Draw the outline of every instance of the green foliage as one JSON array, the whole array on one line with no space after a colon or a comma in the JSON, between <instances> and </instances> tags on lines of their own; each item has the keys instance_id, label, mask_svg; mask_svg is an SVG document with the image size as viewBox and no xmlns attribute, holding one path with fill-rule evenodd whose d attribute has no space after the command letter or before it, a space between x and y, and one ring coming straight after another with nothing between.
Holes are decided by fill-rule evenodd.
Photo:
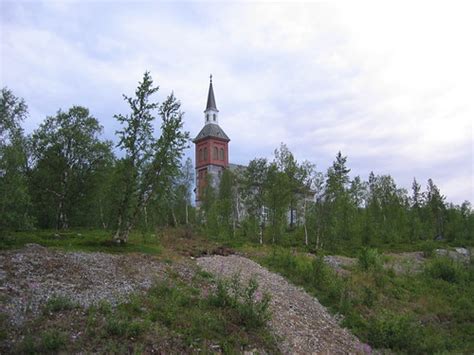
<instances>
[{"instance_id":1,"label":"green foliage","mask_svg":"<svg viewBox=\"0 0 474 355\"><path fill-rule=\"evenodd\" d=\"M153 87L153 81L150 74L146 72L135 93L135 97L123 96L131 108L131 113L125 116L120 114L115 116L123 128L118 132L119 140L118 146L125 151L123 178L123 188L119 205L117 228L114 238L118 243L126 243L132 229L136 224L141 214L152 200L159 198L160 194L168 196L172 190L172 179L179 175L180 160L187 145L189 137L188 133L183 131L183 113L180 108L181 104L172 93L160 104L151 101L153 95L158 91L159 87ZM158 110L161 120L160 135L157 139L154 135L153 123L155 119L154 110Z\"/></svg>"},{"instance_id":2,"label":"green foliage","mask_svg":"<svg viewBox=\"0 0 474 355\"><path fill-rule=\"evenodd\" d=\"M72 226L83 225L84 223L77 213L95 199L95 195L99 186L98 181L93 179L94 173L102 169L104 164L112 159L111 142L103 141L99 138L102 128L97 119L91 116L88 109L80 106L74 106L66 112L59 110L56 116L48 117L32 135L32 153L34 165L31 176L31 189L35 204L38 208L36 212L39 223L44 228L55 227L59 229L66 229Z\"/></svg>"},{"instance_id":3,"label":"green foliage","mask_svg":"<svg viewBox=\"0 0 474 355\"><path fill-rule=\"evenodd\" d=\"M65 345L67 340L67 336L62 332L57 330L51 329L53 330L48 330L41 334L41 342L40 349L45 352L57 351L61 349Z\"/></svg>"},{"instance_id":4,"label":"green foliage","mask_svg":"<svg viewBox=\"0 0 474 355\"><path fill-rule=\"evenodd\" d=\"M368 330L368 338L371 345L379 349L388 348L398 351L406 351L410 353L416 353L420 352L420 328L412 318L408 316L388 312L384 312L370 320Z\"/></svg>"},{"instance_id":5,"label":"green foliage","mask_svg":"<svg viewBox=\"0 0 474 355\"><path fill-rule=\"evenodd\" d=\"M467 279L468 275L461 264L449 258L438 257L430 261L428 265L425 268L425 273L431 278L443 280L450 283L459 283Z\"/></svg>"},{"instance_id":6,"label":"green foliage","mask_svg":"<svg viewBox=\"0 0 474 355\"><path fill-rule=\"evenodd\" d=\"M366 271L371 270L377 271L381 269L383 265L382 257L376 249L367 248L363 248L360 252L358 258L358 264L361 269Z\"/></svg>"},{"instance_id":7,"label":"green foliage","mask_svg":"<svg viewBox=\"0 0 474 355\"><path fill-rule=\"evenodd\" d=\"M265 185L265 195L264 197L265 205L268 209L268 217L269 227L268 232L271 236L272 243L278 242L282 235L287 222L287 214L291 196L291 189L289 177L283 172L278 170L278 166L274 163L269 166Z\"/></svg>"},{"instance_id":8,"label":"green foliage","mask_svg":"<svg viewBox=\"0 0 474 355\"><path fill-rule=\"evenodd\" d=\"M110 241L110 232L106 230L88 230L79 229L59 232L52 230L29 231L12 233L0 239L0 249L7 249L23 247L26 243L35 243L43 246L59 248L64 250L71 251L105 252L114 253L123 253L138 252L146 254L159 255L162 251L162 247L159 241L156 237L150 239L144 242L141 234L137 232L131 232L128 245L118 245Z\"/></svg>"},{"instance_id":9,"label":"green foliage","mask_svg":"<svg viewBox=\"0 0 474 355\"><path fill-rule=\"evenodd\" d=\"M44 312L48 313L52 313L62 311L69 310L73 309L77 307L77 304L72 301L68 298L63 296L54 296L48 300L45 305Z\"/></svg>"},{"instance_id":10,"label":"green foliage","mask_svg":"<svg viewBox=\"0 0 474 355\"><path fill-rule=\"evenodd\" d=\"M23 99L17 98L8 88L2 88L0 98L0 236L7 230L30 229L34 221L31 214L32 204L28 189L27 169L28 155L28 139L24 137L23 130L20 123L27 117L28 111L26 104Z\"/></svg>"},{"instance_id":11,"label":"green foliage","mask_svg":"<svg viewBox=\"0 0 474 355\"><path fill-rule=\"evenodd\" d=\"M270 299L270 294L258 291L258 284L255 278L251 278L246 286L242 285L239 275L234 275L230 280L218 279L216 293L209 297L209 302L213 305L222 308L229 307L237 311L239 318L239 322L248 329L257 329L265 326L270 317L269 307Z\"/></svg>"},{"instance_id":12,"label":"green foliage","mask_svg":"<svg viewBox=\"0 0 474 355\"><path fill-rule=\"evenodd\" d=\"M218 216L219 234L225 238L230 238L233 234L233 229L235 217L234 214L234 203L235 199L234 195L235 177L230 170L226 169L221 175L219 187L218 192L218 201L217 206Z\"/></svg>"},{"instance_id":13,"label":"green foliage","mask_svg":"<svg viewBox=\"0 0 474 355\"><path fill-rule=\"evenodd\" d=\"M374 262L366 262L369 268L355 267L347 270L350 274L337 274L326 264L321 256L314 258L283 248L274 248L267 256L259 259L264 265L286 277L294 283L302 286L309 292L316 296L320 302L334 312L343 315L342 324L350 329L363 341L368 342L374 347L403 353L470 352L474 349L474 341L471 324L474 317L472 295L474 291L474 273L473 264L466 265L443 259L436 258L428 261L425 273L396 275L393 271L382 268L373 268ZM369 252L366 260L377 260L374 265L380 265L380 254Z\"/></svg>"},{"instance_id":14,"label":"green foliage","mask_svg":"<svg viewBox=\"0 0 474 355\"><path fill-rule=\"evenodd\" d=\"M437 244L432 241L425 241L421 246L421 250L425 258L429 258L435 255L436 245Z\"/></svg>"}]
</instances>

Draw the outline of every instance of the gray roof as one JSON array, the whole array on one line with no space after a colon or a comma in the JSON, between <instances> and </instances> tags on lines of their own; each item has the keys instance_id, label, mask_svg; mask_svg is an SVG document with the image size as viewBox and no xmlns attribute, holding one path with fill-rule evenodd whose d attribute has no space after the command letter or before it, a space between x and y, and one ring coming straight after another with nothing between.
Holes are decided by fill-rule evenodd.
<instances>
[{"instance_id":1,"label":"gray roof","mask_svg":"<svg viewBox=\"0 0 474 355\"><path fill-rule=\"evenodd\" d=\"M234 172L242 172L246 170L247 168L247 166L239 164L229 163L229 169Z\"/></svg>"},{"instance_id":2,"label":"gray roof","mask_svg":"<svg viewBox=\"0 0 474 355\"><path fill-rule=\"evenodd\" d=\"M194 142L196 142L202 139L209 137L217 138L228 142L230 140L229 138L219 125L212 123L207 123L202 129L193 141Z\"/></svg>"},{"instance_id":3,"label":"gray roof","mask_svg":"<svg viewBox=\"0 0 474 355\"><path fill-rule=\"evenodd\" d=\"M207 103L206 107L206 111L210 109L212 109L216 111L218 111L216 105L213 89L212 80L212 75L211 77L209 89Z\"/></svg>"}]
</instances>

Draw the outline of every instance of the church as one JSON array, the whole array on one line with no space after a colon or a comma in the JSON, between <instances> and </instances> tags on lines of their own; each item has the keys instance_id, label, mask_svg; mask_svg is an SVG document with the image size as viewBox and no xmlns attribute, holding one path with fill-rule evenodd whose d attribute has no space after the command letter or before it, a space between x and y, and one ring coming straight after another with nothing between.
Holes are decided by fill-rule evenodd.
<instances>
[{"instance_id":1,"label":"church","mask_svg":"<svg viewBox=\"0 0 474 355\"><path fill-rule=\"evenodd\" d=\"M212 80L211 74L206 108L204 112L204 126L193 141L195 145L196 192L196 207L200 204L208 173L212 176L212 180L217 183L220 179L221 174L223 170L229 168L229 146L230 139L219 125L219 110L217 109Z\"/></svg>"},{"instance_id":2,"label":"church","mask_svg":"<svg viewBox=\"0 0 474 355\"><path fill-rule=\"evenodd\" d=\"M212 177L213 186L218 186L222 173L225 169L229 169L234 172L241 173L247 168L241 165L229 163L229 145L230 139L219 124L219 111L217 108L211 74L206 107L204 111L204 125L193 141L195 145L195 170L196 181L195 198L196 207L199 208L202 202L203 192L206 185L208 174ZM287 214L289 223L293 224L294 221L301 222L301 217L297 211L306 208L306 203L314 200L314 190L299 197L295 207L289 209ZM235 204L235 208L237 223L245 214L245 209L241 194L237 194ZM261 213L261 217L265 222L267 214L267 208L264 206Z\"/></svg>"}]
</instances>

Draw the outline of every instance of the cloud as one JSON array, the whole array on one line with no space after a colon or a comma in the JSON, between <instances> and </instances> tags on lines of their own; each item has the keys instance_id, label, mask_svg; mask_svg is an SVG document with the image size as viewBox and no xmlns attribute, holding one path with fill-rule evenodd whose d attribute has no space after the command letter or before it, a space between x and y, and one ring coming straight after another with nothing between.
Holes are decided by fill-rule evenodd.
<instances>
[{"instance_id":1,"label":"cloud","mask_svg":"<svg viewBox=\"0 0 474 355\"><path fill-rule=\"evenodd\" d=\"M473 128L474 104L471 98L474 79L474 47L469 44L474 30L470 16L474 7L468 2L439 3L427 2L405 2L383 3L368 1L333 3L171 3L51 2L38 3L2 2L1 27L1 82L26 99L30 107L31 121L26 123L28 131L33 130L45 116L75 104L87 105L104 126L106 137L112 139L117 126L112 114L127 111L120 94L131 94L145 70L149 70L160 87L161 98L173 90L186 111L186 128L195 136L202 126L209 72L213 74L221 125L231 139L231 158L239 164L258 156L270 157L280 142L286 142L298 158L314 161L320 170L325 170L339 150L348 155L353 174L367 176L370 171L392 174L401 185L409 188L413 175L422 180L432 177L451 201L474 200L473 171Z\"/></svg>"}]
</instances>

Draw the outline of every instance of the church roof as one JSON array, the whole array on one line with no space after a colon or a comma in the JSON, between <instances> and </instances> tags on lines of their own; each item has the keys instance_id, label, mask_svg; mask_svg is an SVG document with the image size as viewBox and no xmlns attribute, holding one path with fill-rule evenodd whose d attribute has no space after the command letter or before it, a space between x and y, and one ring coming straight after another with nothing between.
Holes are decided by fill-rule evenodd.
<instances>
[{"instance_id":1,"label":"church roof","mask_svg":"<svg viewBox=\"0 0 474 355\"><path fill-rule=\"evenodd\" d=\"M196 142L205 138L211 137L227 141L227 142L231 140L229 138L219 125L212 123L207 123L202 129L193 141L194 142Z\"/></svg>"},{"instance_id":2,"label":"church roof","mask_svg":"<svg viewBox=\"0 0 474 355\"><path fill-rule=\"evenodd\" d=\"M210 83L207 102L206 109L206 111L210 109L214 109L212 110L218 111L216 105L215 98L213 90L212 78L212 74L210 78Z\"/></svg>"}]
</instances>

